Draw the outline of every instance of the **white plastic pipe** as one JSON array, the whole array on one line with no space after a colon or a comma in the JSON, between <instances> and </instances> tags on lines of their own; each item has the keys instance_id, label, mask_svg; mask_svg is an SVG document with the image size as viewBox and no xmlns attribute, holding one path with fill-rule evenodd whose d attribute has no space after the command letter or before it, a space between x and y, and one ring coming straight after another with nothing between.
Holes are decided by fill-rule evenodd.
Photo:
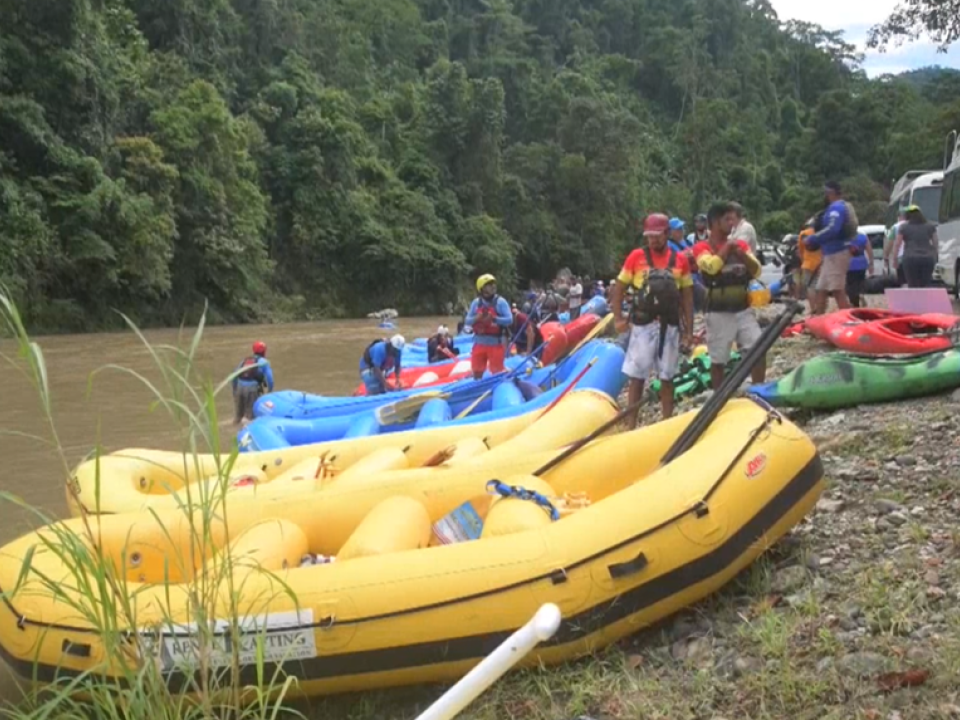
<instances>
[{"instance_id":1,"label":"white plastic pipe","mask_svg":"<svg viewBox=\"0 0 960 720\"><path fill-rule=\"evenodd\" d=\"M559 609L555 604L550 603L542 605L532 619L507 639L451 688L423 713L416 720L451 720L533 649L537 644L546 640L553 636L559 628L562 617Z\"/></svg>"}]
</instances>

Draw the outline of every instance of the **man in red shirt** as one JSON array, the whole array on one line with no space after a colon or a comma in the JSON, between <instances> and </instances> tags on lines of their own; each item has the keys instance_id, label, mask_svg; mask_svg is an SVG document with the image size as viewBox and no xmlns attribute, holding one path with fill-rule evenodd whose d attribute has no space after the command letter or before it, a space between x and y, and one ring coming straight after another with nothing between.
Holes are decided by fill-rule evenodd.
<instances>
[{"instance_id":1,"label":"man in red shirt","mask_svg":"<svg viewBox=\"0 0 960 720\"><path fill-rule=\"evenodd\" d=\"M749 304L749 283L760 276L762 267L744 240L730 240L730 234L739 221L736 206L732 203L717 203L711 207L708 214L709 238L696 244L692 251L707 290L706 309L706 338L711 364L711 380L713 388L717 390L724 378L726 365L729 361L733 343L736 342L741 353L745 353L759 339L761 332L755 313ZM754 383L763 383L765 376L765 357L751 370Z\"/></svg>"},{"instance_id":2,"label":"man in red shirt","mask_svg":"<svg viewBox=\"0 0 960 720\"><path fill-rule=\"evenodd\" d=\"M622 371L629 377L628 401L631 406L641 399L645 382L651 372L657 372L661 380L660 398L663 418L671 417L674 410L674 392L673 379L678 370L681 344L681 327L684 345L690 347L693 323L693 283L687 256L668 247L667 236L669 221L666 215L657 213L645 218L643 233L648 246L634 250L627 258L613 288L610 304L614 313L618 332L631 330ZM629 286L633 286L635 293L628 318L623 317L623 295Z\"/></svg>"}]
</instances>

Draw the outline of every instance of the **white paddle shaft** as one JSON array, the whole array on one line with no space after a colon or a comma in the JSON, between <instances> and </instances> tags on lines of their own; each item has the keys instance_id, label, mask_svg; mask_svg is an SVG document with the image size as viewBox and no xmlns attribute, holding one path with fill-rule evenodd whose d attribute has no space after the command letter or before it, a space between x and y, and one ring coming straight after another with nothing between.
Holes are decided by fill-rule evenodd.
<instances>
[{"instance_id":1,"label":"white paddle shaft","mask_svg":"<svg viewBox=\"0 0 960 720\"><path fill-rule=\"evenodd\" d=\"M533 649L537 644L550 638L555 634L561 623L561 612L555 604L549 603L542 605L532 619L508 638L419 716L416 720L451 720Z\"/></svg>"}]
</instances>

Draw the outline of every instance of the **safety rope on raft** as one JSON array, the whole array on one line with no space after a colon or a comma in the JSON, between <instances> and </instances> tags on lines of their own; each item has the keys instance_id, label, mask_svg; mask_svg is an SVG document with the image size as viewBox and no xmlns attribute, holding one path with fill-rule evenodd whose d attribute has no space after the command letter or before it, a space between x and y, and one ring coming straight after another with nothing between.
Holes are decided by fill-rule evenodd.
<instances>
[{"instance_id":1,"label":"safety rope on raft","mask_svg":"<svg viewBox=\"0 0 960 720\"><path fill-rule=\"evenodd\" d=\"M486 485L487 491L505 497L514 497L523 500L531 501L542 507L550 515L551 519L555 521L560 519L560 512L548 498L541 494L522 487L509 485L498 480L491 480Z\"/></svg>"}]
</instances>

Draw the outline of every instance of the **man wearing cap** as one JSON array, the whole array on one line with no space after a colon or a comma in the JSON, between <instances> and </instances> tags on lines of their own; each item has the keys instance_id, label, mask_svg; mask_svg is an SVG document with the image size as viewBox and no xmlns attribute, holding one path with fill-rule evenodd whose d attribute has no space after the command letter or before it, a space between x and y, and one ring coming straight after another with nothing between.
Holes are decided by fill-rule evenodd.
<instances>
[{"instance_id":1,"label":"man wearing cap","mask_svg":"<svg viewBox=\"0 0 960 720\"><path fill-rule=\"evenodd\" d=\"M678 253L682 253L687 247L683 232L685 227L683 220L677 217L674 217L669 220L669 247Z\"/></svg>"},{"instance_id":2,"label":"man wearing cap","mask_svg":"<svg viewBox=\"0 0 960 720\"><path fill-rule=\"evenodd\" d=\"M484 274L479 277L476 283L478 295L471 304L465 319L465 327L472 328L475 337L471 355L471 363L474 379L480 380L488 367L492 375L505 371L505 348L504 338L514 320L509 303L497 294L496 278L491 274Z\"/></svg>"},{"instance_id":3,"label":"man wearing cap","mask_svg":"<svg viewBox=\"0 0 960 720\"><path fill-rule=\"evenodd\" d=\"M847 274L851 259L850 242L854 240L858 231L858 221L852 207L843 200L841 186L835 181L828 181L824 186L825 201L827 206L823 218L822 228L805 239L806 247L812 250L822 249L822 259L819 278L816 285L815 313L820 314L825 313L830 296L834 298L839 309L849 309L850 304L846 291Z\"/></svg>"},{"instance_id":4,"label":"man wearing cap","mask_svg":"<svg viewBox=\"0 0 960 720\"><path fill-rule=\"evenodd\" d=\"M612 291L611 304L617 331L628 334L622 372L629 377L628 404L632 406L642 399L644 385L651 372L658 374L661 381L660 398L663 418L671 417L674 410L674 392L673 379L678 370L681 346L690 347L693 321L692 284L687 256L668 245L669 220L666 215L654 212L644 220L643 233L648 245L634 250L626 259ZM635 299L628 306L629 316L625 317L624 294L628 288L634 289Z\"/></svg>"}]
</instances>

